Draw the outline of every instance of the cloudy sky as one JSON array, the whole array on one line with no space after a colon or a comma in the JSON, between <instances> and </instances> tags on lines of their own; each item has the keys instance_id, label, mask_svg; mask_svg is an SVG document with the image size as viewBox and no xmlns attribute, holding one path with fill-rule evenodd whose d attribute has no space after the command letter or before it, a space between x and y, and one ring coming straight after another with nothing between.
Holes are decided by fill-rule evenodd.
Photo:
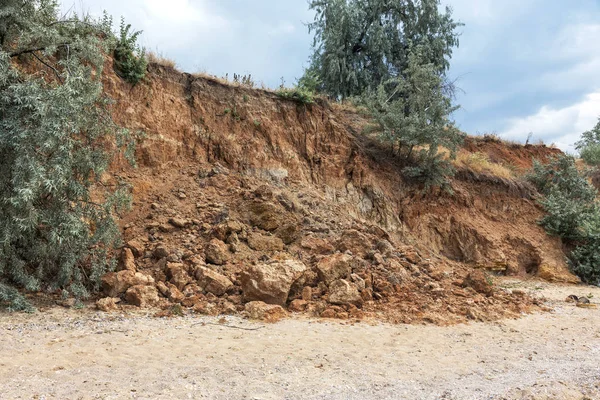
<instances>
[{"instance_id":1,"label":"cloudy sky","mask_svg":"<svg viewBox=\"0 0 600 400\"><path fill-rule=\"evenodd\" d=\"M460 45L453 58L450 74L462 89L458 101L463 107L454 117L462 129L471 134L494 132L508 139L524 141L531 131L534 142L554 143L566 150L571 150L580 133L591 128L600 116L600 0L441 0L453 8L455 17L464 23ZM311 39L304 24L312 19L305 0L61 0L64 10L72 9L98 14L104 9L114 16L116 23L121 15L136 28L143 30L142 44L149 49L174 59L182 70L190 72L203 71L219 76L251 73L255 80L270 86L279 86L282 76L288 85L301 75L310 53Z\"/></svg>"}]
</instances>

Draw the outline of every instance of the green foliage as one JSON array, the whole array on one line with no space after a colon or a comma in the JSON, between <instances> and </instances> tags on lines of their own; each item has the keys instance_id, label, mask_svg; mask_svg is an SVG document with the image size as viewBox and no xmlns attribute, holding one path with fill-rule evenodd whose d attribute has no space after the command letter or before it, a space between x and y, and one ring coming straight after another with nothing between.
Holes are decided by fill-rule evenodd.
<instances>
[{"instance_id":1,"label":"green foliage","mask_svg":"<svg viewBox=\"0 0 600 400\"><path fill-rule=\"evenodd\" d=\"M445 12L440 12L440 0L309 0L309 7L316 12L314 22L309 25L309 30L315 34L313 46L314 52L308 72L316 74L320 80L320 90L335 98L345 98L360 95L369 90L375 90L380 83L402 76L408 68L410 48L420 46L427 51L422 55L426 58L425 63L433 65L440 74L448 69L453 47L458 45L458 34L456 30L461 24L452 20L451 9L446 8Z\"/></svg>"},{"instance_id":2,"label":"green foliage","mask_svg":"<svg viewBox=\"0 0 600 400\"><path fill-rule=\"evenodd\" d=\"M452 166L438 151L442 147L450 151L450 158L454 158L458 146L462 143L464 136L455 126L449 117L457 108L446 94L444 83L433 64L427 64L424 49L418 47L410 54L405 76L389 80L379 85L376 91L368 92L361 100L379 127L381 140L392 144L394 148L398 145L398 155L408 162L412 164L404 169L405 176L422 181L427 186L444 186L447 182L446 177L453 172Z\"/></svg>"},{"instance_id":3,"label":"green foliage","mask_svg":"<svg viewBox=\"0 0 600 400\"><path fill-rule=\"evenodd\" d=\"M305 72L302 77L298 80L296 85L299 89L309 93L317 93L322 85L321 79L320 78L318 72L312 68L308 68Z\"/></svg>"},{"instance_id":4,"label":"green foliage","mask_svg":"<svg viewBox=\"0 0 600 400\"><path fill-rule=\"evenodd\" d=\"M125 23L122 17L120 27L120 34L114 52L114 62L116 72L124 79L134 85L138 83L146 75L148 61L145 53L145 49L141 48L137 43L138 38L142 31L137 31L131 32L131 25Z\"/></svg>"},{"instance_id":5,"label":"green foliage","mask_svg":"<svg viewBox=\"0 0 600 400\"><path fill-rule=\"evenodd\" d=\"M536 186L541 195L539 201L547 214L539 221L549 234L562 238L569 244L575 247L569 256L572 271L582 278L587 283L600 284L600 217L600 208L596 200L597 192L588 180L585 173L578 170L573 157L568 155L561 155L554 158L544 165L535 160L532 171L527 175L527 179Z\"/></svg>"},{"instance_id":6,"label":"green foliage","mask_svg":"<svg viewBox=\"0 0 600 400\"><path fill-rule=\"evenodd\" d=\"M87 17L59 21L57 2L41 0L22 0L0 6L1 23L0 68L0 305L6 305L12 309L26 309L30 307L18 290L61 292L81 297L98 288L100 276L115 266L109 252L119 243L120 234L112 216L128 204L127 189L121 185L103 185L99 183L114 154L122 145L130 149L131 140L127 131L119 129L112 123L108 110L111 103L102 95L101 72L109 42L106 19L95 21ZM31 65L37 73L32 74L23 73L18 65Z\"/></svg>"},{"instance_id":7,"label":"green foliage","mask_svg":"<svg viewBox=\"0 0 600 400\"><path fill-rule=\"evenodd\" d=\"M595 213L595 219L586 222L584 226L585 237L585 241L574 249L570 255L570 264L571 270L585 282L591 284L600 285L600 222L598 219L599 213Z\"/></svg>"},{"instance_id":8,"label":"green foliage","mask_svg":"<svg viewBox=\"0 0 600 400\"><path fill-rule=\"evenodd\" d=\"M600 119L597 124L590 130L583 133L581 140L576 143L576 149L579 150L581 158L589 165L594 166L600 166Z\"/></svg>"},{"instance_id":9,"label":"green foliage","mask_svg":"<svg viewBox=\"0 0 600 400\"><path fill-rule=\"evenodd\" d=\"M315 94L305 89L298 87L293 88L279 88L276 93L279 97L297 102L304 105L309 105L314 103L315 99Z\"/></svg>"},{"instance_id":10,"label":"green foliage","mask_svg":"<svg viewBox=\"0 0 600 400\"><path fill-rule=\"evenodd\" d=\"M245 75L241 75L234 73L233 78L233 83L245 86L252 88L256 85L253 79L251 74Z\"/></svg>"},{"instance_id":11,"label":"green foliage","mask_svg":"<svg viewBox=\"0 0 600 400\"><path fill-rule=\"evenodd\" d=\"M309 0L309 7L316 12L314 23L309 24L309 30L315 34L311 64L299 82L312 91L322 92L336 99L353 98L364 105L381 130L381 140L399 148L398 154L407 164L403 171L405 176L422 182L427 186L447 186L447 177L454 172L448 160L438 153L441 147L448 149L452 158L463 138L450 119L450 115L458 108L452 104L454 86L445 78L454 46L458 46L457 28L463 24L453 21L450 8L440 11L440 0Z\"/></svg>"},{"instance_id":12,"label":"green foliage","mask_svg":"<svg viewBox=\"0 0 600 400\"><path fill-rule=\"evenodd\" d=\"M235 105L231 108L225 108L224 110L224 114L222 115L230 115L234 120L239 122L241 119L241 118L237 110L237 106Z\"/></svg>"}]
</instances>

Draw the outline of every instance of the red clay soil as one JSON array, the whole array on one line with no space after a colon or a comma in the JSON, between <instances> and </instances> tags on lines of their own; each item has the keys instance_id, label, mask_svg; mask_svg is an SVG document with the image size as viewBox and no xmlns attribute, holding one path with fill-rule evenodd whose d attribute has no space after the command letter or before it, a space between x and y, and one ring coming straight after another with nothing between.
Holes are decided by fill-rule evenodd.
<instances>
[{"instance_id":1,"label":"red clay soil","mask_svg":"<svg viewBox=\"0 0 600 400\"><path fill-rule=\"evenodd\" d=\"M494 136L480 136L478 137L470 137L466 138L463 147L468 151L472 153L480 152L486 154L489 158L491 162L513 166L518 172L524 172L532 167L533 159L543 162L552 156L561 154L560 149L548 146L544 144L532 144L524 145L504 141Z\"/></svg>"},{"instance_id":2,"label":"red clay soil","mask_svg":"<svg viewBox=\"0 0 600 400\"><path fill-rule=\"evenodd\" d=\"M577 281L567 270L559 240L548 237L536 222L542 214L533 197L533 189L523 183L461 171L452 182L453 194L439 191L426 194L401 178L396 160L356 131L357 116L322 102L307 106L283 99L268 91L227 85L215 80L199 78L157 65L150 65L146 80L133 88L110 72L105 77L105 91L117 101L114 113L118 123L146 132L136 154L140 168L115 167L115 174L133 184L134 208L122 221L127 246L121 268L139 272L140 276L120 272L129 282L121 285L114 274L105 280L105 288L115 296L135 304L150 303L172 311L181 307L203 313L241 313L276 316L280 311L265 305L245 304L256 299L279 304L285 309L323 317L356 318L371 316L394 322L429 322L440 324L514 316L538 308L528 296L491 286L494 274L535 275L554 281ZM464 145L468 151L487 153L491 160L527 169L533 157L544 159L558 151L544 146L516 146L470 139Z\"/></svg>"}]
</instances>

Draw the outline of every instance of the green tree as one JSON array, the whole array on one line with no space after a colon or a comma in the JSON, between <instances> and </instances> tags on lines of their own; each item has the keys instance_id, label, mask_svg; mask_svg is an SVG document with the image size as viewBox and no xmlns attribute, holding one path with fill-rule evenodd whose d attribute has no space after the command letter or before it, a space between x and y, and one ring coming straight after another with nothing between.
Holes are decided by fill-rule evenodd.
<instances>
[{"instance_id":1,"label":"green tree","mask_svg":"<svg viewBox=\"0 0 600 400\"><path fill-rule=\"evenodd\" d=\"M590 130L583 133L581 140L577 142L575 147L580 153L581 158L590 166L600 166L600 119L597 124Z\"/></svg>"},{"instance_id":2,"label":"green tree","mask_svg":"<svg viewBox=\"0 0 600 400\"><path fill-rule=\"evenodd\" d=\"M587 178L587 173L578 169L575 162L575 158L569 155L560 155L550 160L545 165L535 160L532 171L527 175L528 180L536 186L540 195L539 202L546 213L539 223L544 227L548 234L560 237L573 250L569 255L571 270L587 283L600 284L600 208L596 199L597 191Z\"/></svg>"},{"instance_id":3,"label":"green tree","mask_svg":"<svg viewBox=\"0 0 600 400\"><path fill-rule=\"evenodd\" d=\"M440 12L440 0L309 0L309 7L316 12L314 23L309 24L309 30L315 34L313 46L314 50L309 70L317 74L321 83L320 89L334 98L346 98L363 94L366 90L375 90L382 83L394 78L402 77L408 69L410 49L417 46L421 49L425 65L432 65L441 76L448 68L453 48L458 46L458 34L456 30L461 24L453 20L450 9Z\"/></svg>"},{"instance_id":4,"label":"green tree","mask_svg":"<svg viewBox=\"0 0 600 400\"><path fill-rule=\"evenodd\" d=\"M107 20L97 21L87 18L58 19L58 2L50 0L10 0L0 6L0 122L0 303L15 309L26 309L30 307L18 290L61 292L65 295L84 297L98 286L99 277L115 265L109 253L119 241L119 231L114 220L114 214L127 205L128 199L123 186L103 184L101 180L113 156L125 147L131 156L131 141L127 131L117 128L110 119L108 99L103 96L100 78L104 59L114 41Z\"/></svg>"},{"instance_id":5,"label":"green tree","mask_svg":"<svg viewBox=\"0 0 600 400\"><path fill-rule=\"evenodd\" d=\"M441 147L450 151L450 158L454 158L457 147L462 143L464 135L456 128L450 116L458 107L453 105L451 99L446 93L444 82L435 65L428 62L427 47L419 46L412 49L408 57L408 64L402 76L387 81L379 85L376 91L369 91L362 99L374 120L378 124L382 140L391 144L393 149L397 149L397 153L408 165L403 171L406 176L423 182L427 186L444 186L447 182L446 176L452 174L453 170L448 160L439 151Z\"/></svg>"}]
</instances>

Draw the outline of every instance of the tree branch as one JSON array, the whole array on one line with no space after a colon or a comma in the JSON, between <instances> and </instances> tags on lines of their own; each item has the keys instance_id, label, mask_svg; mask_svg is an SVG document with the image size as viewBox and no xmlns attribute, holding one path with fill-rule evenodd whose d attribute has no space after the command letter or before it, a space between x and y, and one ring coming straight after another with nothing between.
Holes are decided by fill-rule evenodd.
<instances>
[{"instance_id":1,"label":"tree branch","mask_svg":"<svg viewBox=\"0 0 600 400\"><path fill-rule=\"evenodd\" d=\"M11 53L9 53L9 57L16 57L25 54L33 53L39 51L46 50L46 49L51 46L44 46L42 47L34 48L18 50ZM64 43L60 44L55 45L58 47L63 47L68 46L71 44L69 43Z\"/></svg>"},{"instance_id":2,"label":"tree branch","mask_svg":"<svg viewBox=\"0 0 600 400\"><path fill-rule=\"evenodd\" d=\"M62 85L63 83L63 81L57 69L44 61L34 52L30 53L40 62L49 68L53 70L57 78Z\"/></svg>"}]
</instances>

